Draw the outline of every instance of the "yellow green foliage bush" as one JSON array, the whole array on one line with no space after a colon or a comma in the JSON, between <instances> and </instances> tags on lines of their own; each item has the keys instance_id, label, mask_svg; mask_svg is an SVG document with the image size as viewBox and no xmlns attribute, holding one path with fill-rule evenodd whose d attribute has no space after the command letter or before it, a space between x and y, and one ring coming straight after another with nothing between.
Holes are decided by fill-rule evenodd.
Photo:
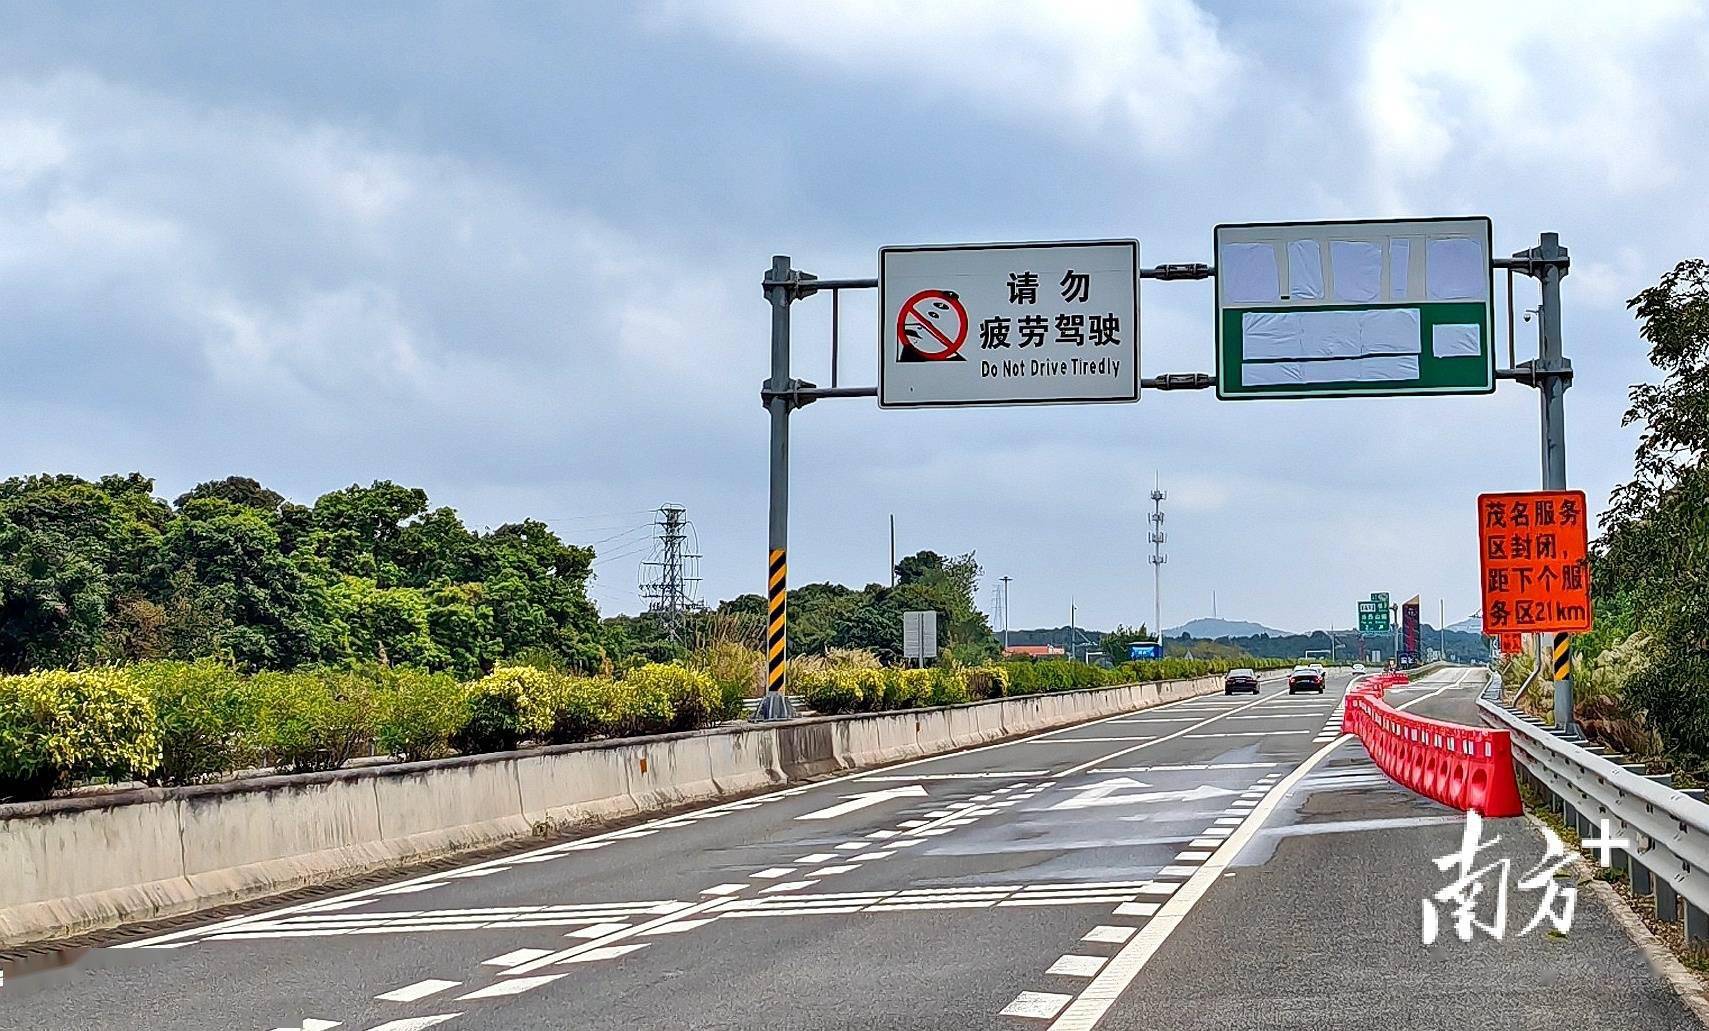
<instances>
[{"instance_id":1,"label":"yellow green foliage bush","mask_svg":"<svg viewBox=\"0 0 1709 1031\"><path fill-rule=\"evenodd\" d=\"M146 693L116 668L100 668L81 671L45 671L0 679L0 798L43 798L57 786L81 777L127 780L146 776L159 766L161 755L153 708Z\"/></svg>"}]
</instances>

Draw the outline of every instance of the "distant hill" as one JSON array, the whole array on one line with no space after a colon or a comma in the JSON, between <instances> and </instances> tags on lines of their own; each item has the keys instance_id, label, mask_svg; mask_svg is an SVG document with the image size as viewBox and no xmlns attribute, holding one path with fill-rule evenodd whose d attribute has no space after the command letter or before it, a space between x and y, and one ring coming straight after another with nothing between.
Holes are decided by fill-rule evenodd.
<instances>
[{"instance_id":1,"label":"distant hill","mask_svg":"<svg viewBox=\"0 0 1709 1031\"><path fill-rule=\"evenodd\" d=\"M1185 634L1195 639L1212 640L1227 637L1252 637L1266 635L1274 637L1292 636L1291 632L1272 628L1249 621L1229 620L1213 617L1202 617L1166 630L1165 635L1169 637L1177 637Z\"/></svg>"}]
</instances>

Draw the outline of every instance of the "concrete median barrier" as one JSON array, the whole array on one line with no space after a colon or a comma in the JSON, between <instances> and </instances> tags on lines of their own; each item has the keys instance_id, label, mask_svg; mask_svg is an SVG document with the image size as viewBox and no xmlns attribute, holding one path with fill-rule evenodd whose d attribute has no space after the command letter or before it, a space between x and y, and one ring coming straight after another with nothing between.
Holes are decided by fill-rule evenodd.
<instances>
[{"instance_id":1,"label":"concrete median barrier","mask_svg":"<svg viewBox=\"0 0 1709 1031\"><path fill-rule=\"evenodd\" d=\"M793 782L960 750L1220 690L1221 677L1202 678L1026 696L938 708L737 725L704 731L168 789L147 789L0 807L0 947L65 937L126 923L168 917L590 824L749 794Z\"/></svg>"}]
</instances>

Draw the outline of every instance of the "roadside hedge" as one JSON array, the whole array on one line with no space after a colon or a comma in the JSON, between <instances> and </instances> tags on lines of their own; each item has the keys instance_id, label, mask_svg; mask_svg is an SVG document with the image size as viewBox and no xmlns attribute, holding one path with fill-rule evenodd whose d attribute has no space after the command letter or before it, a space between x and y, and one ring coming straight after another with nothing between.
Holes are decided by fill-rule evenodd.
<instances>
[{"instance_id":1,"label":"roadside hedge","mask_svg":"<svg viewBox=\"0 0 1709 1031\"><path fill-rule=\"evenodd\" d=\"M697 729L741 711L747 687L746 672L727 673L723 684L709 670L666 664L641 665L620 677L579 675L524 666L502 667L465 684L449 675L405 667L353 666L241 675L217 663L151 662L78 671L51 671L0 677L0 801L38 799L80 781L138 781L169 785L193 783L265 766L295 772L336 769L357 758L377 754L412 760L514 749L525 742L568 743L601 738Z\"/></svg>"},{"instance_id":2,"label":"roadside hedge","mask_svg":"<svg viewBox=\"0 0 1709 1031\"><path fill-rule=\"evenodd\" d=\"M764 674L751 650L728 649L699 657L692 665L646 663L617 676L591 676L521 665L500 667L472 682L408 667L348 666L241 675L215 662L151 662L78 671L47 671L0 677L0 801L34 799L79 782L136 780L171 785L214 779L257 767L301 771L336 769L357 758L378 754L409 760L509 750L529 741L553 744L694 729L737 716ZM826 714L903 710L1001 697L1221 673L1230 662L1174 659L1124 664L1112 671L1059 659L964 667L952 662L925 669L883 667L865 653L846 651L791 661L792 686L813 710Z\"/></svg>"}]
</instances>

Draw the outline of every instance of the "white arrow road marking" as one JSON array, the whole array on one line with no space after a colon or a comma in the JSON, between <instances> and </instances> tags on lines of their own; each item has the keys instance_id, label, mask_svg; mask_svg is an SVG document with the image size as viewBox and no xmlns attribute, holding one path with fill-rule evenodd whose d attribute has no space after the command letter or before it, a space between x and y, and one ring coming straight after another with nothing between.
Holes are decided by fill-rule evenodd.
<instances>
[{"instance_id":1,"label":"white arrow road marking","mask_svg":"<svg viewBox=\"0 0 1709 1031\"><path fill-rule=\"evenodd\" d=\"M1122 793L1125 788L1148 785L1126 778L1117 778L1076 791L1073 797L1051 806L1051 810L1072 810L1097 807L1120 806L1166 802L1192 802L1237 795L1237 791L1205 785L1185 790Z\"/></svg>"},{"instance_id":2,"label":"white arrow road marking","mask_svg":"<svg viewBox=\"0 0 1709 1031\"><path fill-rule=\"evenodd\" d=\"M272 1029L274 1031L324 1031L341 1026L341 1022L316 1019L305 1019L299 1027L281 1028Z\"/></svg>"},{"instance_id":3,"label":"white arrow road marking","mask_svg":"<svg viewBox=\"0 0 1709 1031\"><path fill-rule=\"evenodd\" d=\"M459 1013L451 1013L394 1020L372 1028L368 1031L420 1031L455 1018Z\"/></svg>"},{"instance_id":4,"label":"white arrow road marking","mask_svg":"<svg viewBox=\"0 0 1709 1031\"><path fill-rule=\"evenodd\" d=\"M846 796L844 802L816 811L796 817L795 820L825 820L855 812L887 800L908 797L927 797L927 790L918 783L906 786Z\"/></svg>"}]
</instances>

